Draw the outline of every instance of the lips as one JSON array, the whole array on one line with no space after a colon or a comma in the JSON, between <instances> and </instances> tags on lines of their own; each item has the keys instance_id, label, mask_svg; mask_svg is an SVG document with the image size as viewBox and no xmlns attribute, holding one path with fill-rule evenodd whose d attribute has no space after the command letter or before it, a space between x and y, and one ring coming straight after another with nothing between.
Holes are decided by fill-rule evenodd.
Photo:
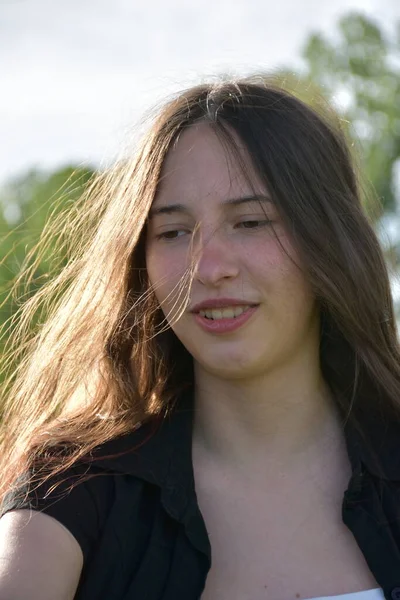
<instances>
[{"instance_id":1,"label":"lips","mask_svg":"<svg viewBox=\"0 0 400 600\"><path fill-rule=\"evenodd\" d=\"M203 301L193 306L189 311L193 313L199 313L201 309L202 311L216 309L220 309L237 306L247 306L251 307L258 306L258 304L254 302L247 300L243 298L230 298L227 297L223 298L211 298Z\"/></svg>"},{"instance_id":2,"label":"lips","mask_svg":"<svg viewBox=\"0 0 400 600\"><path fill-rule=\"evenodd\" d=\"M247 323L258 309L258 305L249 306L249 307L237 317L227 318L222 318L214 319L203 316L199 313L194 313L195 322L205 331L212 334L217 335L233 333Z\"/></svg>"},{"instance_id":3,"label":"lips","mask_svg":"<svg viewBox=\"0 0 400 600\"><path fill-rule=\"evenodd\" d=\"M250 307L249 305L243 305L239 306L234 306L218 308L206 309L201 309L198 314L205 317L212 319L229 318L236 318Z\"/></svg>"}]
</instances>

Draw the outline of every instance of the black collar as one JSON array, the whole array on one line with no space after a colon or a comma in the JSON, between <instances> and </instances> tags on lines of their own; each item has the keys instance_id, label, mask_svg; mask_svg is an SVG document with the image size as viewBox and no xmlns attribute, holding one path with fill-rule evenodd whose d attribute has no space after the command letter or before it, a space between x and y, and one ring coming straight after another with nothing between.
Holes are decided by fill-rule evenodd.
<instances>
[{"instance_id":1,"label":"black collar","mask_svg":"<svg viewBox=\"0 0 400 600\"><path fill-rule=\"evenodd\" d=\"M164 498L174 496L174 502L177 512L183 512L194 488L194 480L192 460L192 439L194 408L194 396L192 387L181 395L172 411L162 418L154 418L131 433L110 441L93 452L91 462L97 466L108 471L130 474L161 487ZM344 428L346 443L354 478L366 470L374 476L391 480L400 480L400 423L385 417L383 411L378 409L363 416L363 424L368 444L363 439L349 418ZM379 456L379 466L375 459L375 455Z\"/></svg>"},{"instance_id":2,"label":"black collar","mask_svg":"<svg viewBox=\"0 0 400 600\"><path fill-rule=\"evenodd\" d=\"M364 436L355 428L350 419L344 429L349 457L354 471L360 468L364 469L372 475L381 479L400 481L400 418L394 414L389 417L389 411L377 406L364 412L358 417L363 427Z\"/></svg>"},{"instance_id":3,"label":"black collar","mask_svg":"<svg viewBox=\"0 0 400 600\"><path fill-rule=\"evenodd\" d=\"M112 440L94 450L90 458L90 463L108 471L133 475L150 483L161 487L163 499L180 514L184 513L194 487L194 478L192 462L192 435L194 410L192 389L189 389L180 396L171 412L162 417L151 419L133 432ZM174 502L169 502L170 496L174 496Z\"/></svg>"}]
</instances>

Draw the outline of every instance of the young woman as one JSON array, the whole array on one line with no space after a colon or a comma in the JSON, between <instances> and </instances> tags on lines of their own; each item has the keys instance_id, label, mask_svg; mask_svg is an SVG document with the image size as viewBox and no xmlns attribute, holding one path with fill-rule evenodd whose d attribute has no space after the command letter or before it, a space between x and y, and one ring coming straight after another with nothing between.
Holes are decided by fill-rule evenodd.
<instances>
[{"instance_id":1,"label":"young woman","mask_svg":"<svg viewBox=\"0 0 400 600\"><path fill-rule=\"evenodd\" d=\"M47 308L46 320L38 323L4 399L1 459L3 515L0 521L0 595L1 599L158 600L282 600L333 597L342 600L400 599L400 359L388 276L379 243L363 211L361 188L338 120L312 108L272 82L245 80L197 86L179 95L161 110L133 161L122 162L98 177L73 222L74 235L67 267L23 308L22 323L28 323L43 302Z\"/></svg>"}]
</instances>

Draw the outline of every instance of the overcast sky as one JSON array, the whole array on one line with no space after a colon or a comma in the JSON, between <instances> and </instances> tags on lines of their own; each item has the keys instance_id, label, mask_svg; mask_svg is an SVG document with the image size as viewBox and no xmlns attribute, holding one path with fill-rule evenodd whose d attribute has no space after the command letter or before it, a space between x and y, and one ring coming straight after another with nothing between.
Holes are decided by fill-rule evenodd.
<instances>
[{"instance_id":1,"label":"overcast sky","mask_svg":"<svg viewBox=\"0 0 400 600\"><path fill-rule=\"evenodd\" d=\"M31 167L55 168L69 162L88 164L106 163L115 156L144 111L172 92L205 76L225 70L242 73L257 69L272 69L282 65L299 66L300 51L308 34L313 30L333 35L338 18L352 9L361 10L387 28L400 18L400 1L394 0L215 0L211 3L185 0L0 0L0 184Z\"/></svg>"}]
</instances>

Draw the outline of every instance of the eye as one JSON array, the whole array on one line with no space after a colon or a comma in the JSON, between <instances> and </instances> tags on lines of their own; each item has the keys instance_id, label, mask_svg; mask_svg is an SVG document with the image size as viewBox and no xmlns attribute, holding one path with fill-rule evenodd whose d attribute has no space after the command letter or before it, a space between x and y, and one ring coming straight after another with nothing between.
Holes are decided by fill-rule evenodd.
<instances>
[{"instance_id":1,"label":"eye","mask_svg":"<svg viewBox=\"0 0 400 600\"><path fill-rule=\"evenodd\" d=\"M272 221L267 219L263 219L265 220L246 220L238 223L237 225L239 228L250 229L258 229L272 224ZM244 227L239 227L242 226Z\"/></svg>"},{"instance_id":2,"label":"eye","mask_svg":"<svg viewBox=\"0 0 400 600\"><path fill-rule=\"evenodd\" d=\"M156 239L158 240L173 241L177 239L179 237L183 237L180 235L175 235L181 233L186 233L186 231L184 230L170 230L156 235Z\"/></svg>"}]
</instances>

